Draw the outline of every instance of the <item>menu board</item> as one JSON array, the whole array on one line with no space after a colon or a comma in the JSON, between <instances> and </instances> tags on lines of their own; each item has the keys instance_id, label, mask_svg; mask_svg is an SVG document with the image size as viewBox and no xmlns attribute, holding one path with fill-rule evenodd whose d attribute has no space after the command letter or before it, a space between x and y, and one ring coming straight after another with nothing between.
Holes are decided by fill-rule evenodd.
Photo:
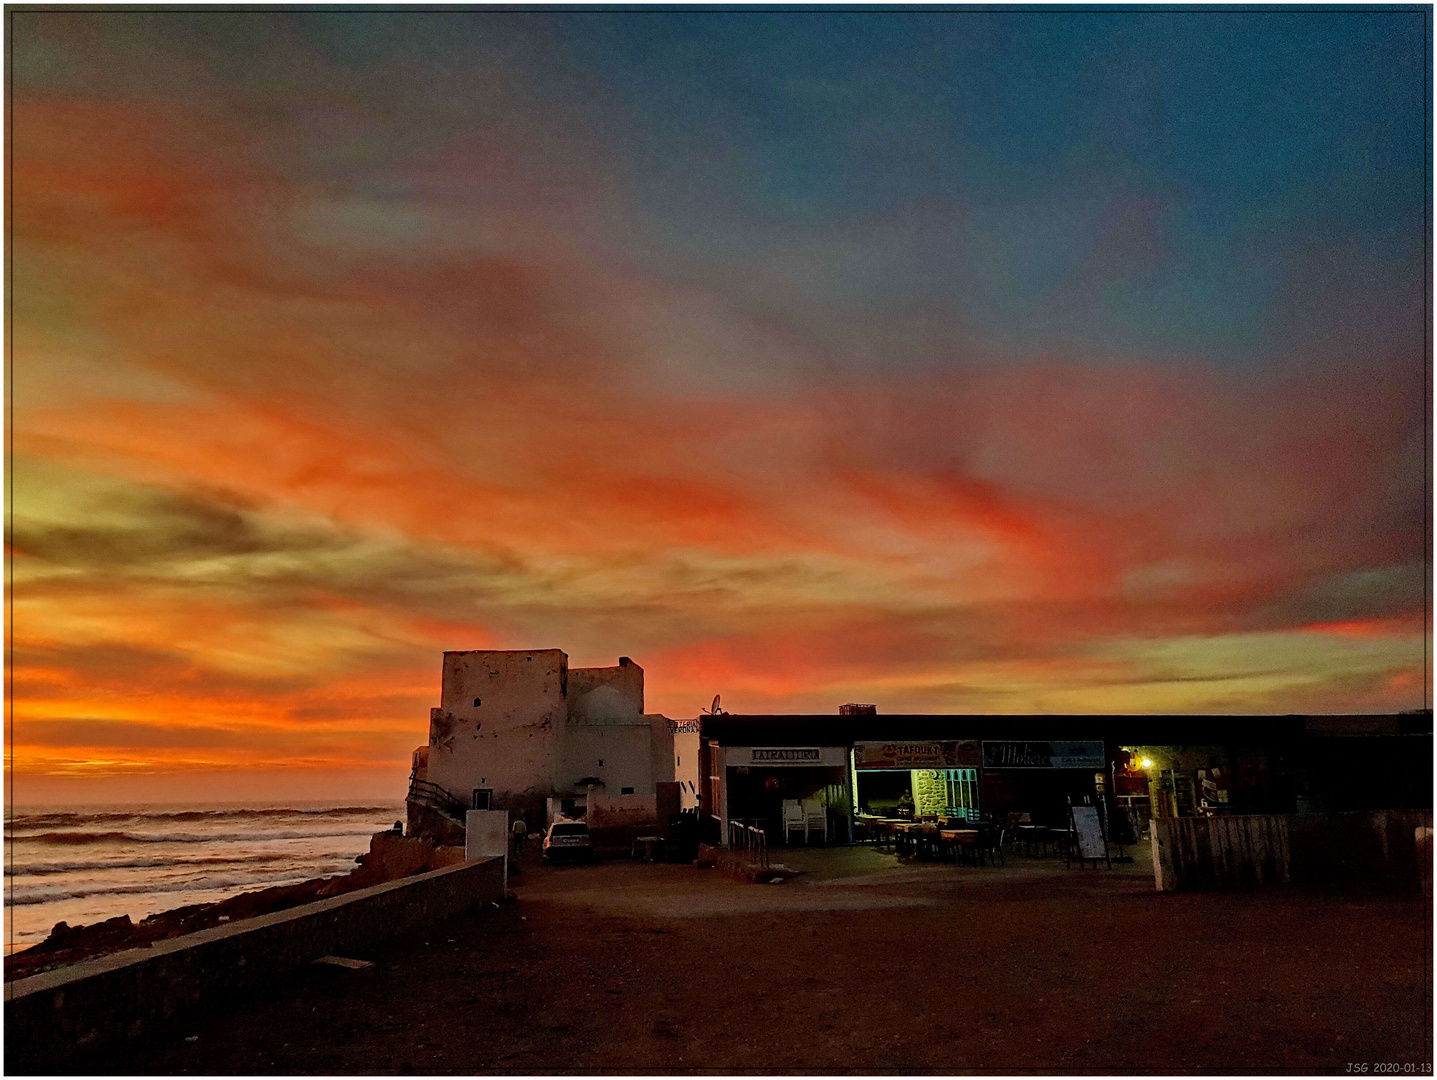
<instances>
[{"instance_id":1,"label":"menu board","mask_svg":"<svg viewBox=\"0 0 1437 1080\"><path fill-rule=\"evenodd\" d=\"M1088 805L1076 805L1072 808L1072 815L1080 857L1084 859L1100 860L1107 858L1107 849L1096 807Z\"/></svg>"},{"instance_id":2,"label":"menu board","mask_svg":"<svg viewBox=\"0 0 1437 1080\"><path fill-rule=\"evenodd\" d=\"M981 760L980 746L978 740L951 740L947 741L903 742L861 742L854 745L855 768L862 770L894 769L898 770L921 769L966 768L973 769L979 767Z\"/></svg>"}]
</instances>

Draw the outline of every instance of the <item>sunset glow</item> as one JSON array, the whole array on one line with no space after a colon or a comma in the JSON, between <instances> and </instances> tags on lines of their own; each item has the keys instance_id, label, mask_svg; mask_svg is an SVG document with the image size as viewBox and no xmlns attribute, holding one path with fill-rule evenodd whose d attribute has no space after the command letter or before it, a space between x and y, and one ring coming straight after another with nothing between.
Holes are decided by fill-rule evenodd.
<instances>
[{"instance_id":1,"label":"sunset glow","mask_svg":"<svg viewBox=\"0 0 1437 1080\"><path fill-rule=\"evenodd\" d=\"M718 692L734 712L834 712L842 701L878 702L881 712L1377 712L1431 707L1426 329L1423 12L1270 14L886 13L89 12L14 12L11 123L13 785L18 800L311 792L401 796L411 750L425 741L444 649L564 648L575 665L641 663L650 711L691 718Z\"/></svg>"}]
</instances>

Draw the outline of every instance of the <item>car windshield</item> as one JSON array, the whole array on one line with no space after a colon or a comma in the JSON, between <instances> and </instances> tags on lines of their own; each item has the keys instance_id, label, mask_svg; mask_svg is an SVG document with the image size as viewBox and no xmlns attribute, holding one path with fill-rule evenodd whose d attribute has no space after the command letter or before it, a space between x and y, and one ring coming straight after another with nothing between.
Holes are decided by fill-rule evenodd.
<instances>
[{"instance_id":1,"label":"car windshield","mask_svg":"<svg viewBox=\"0 0 1437 1080\"><path fill-rule=\"evenodd\" d=\"M555 824L552 829L551 835L556 836L588 836L588 828L586 824L580 823L572 824Z\"/></svg>"}]
</instances>

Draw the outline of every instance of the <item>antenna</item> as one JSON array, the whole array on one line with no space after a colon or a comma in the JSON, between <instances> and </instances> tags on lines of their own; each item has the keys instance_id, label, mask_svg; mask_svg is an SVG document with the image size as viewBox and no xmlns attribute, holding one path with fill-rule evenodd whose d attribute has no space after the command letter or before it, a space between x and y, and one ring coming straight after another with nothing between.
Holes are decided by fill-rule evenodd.
<instances>
[{"instance_id":1,"label":"antenna","mask_svg":"<svg viewBox=\"0 0 1437 1080\"><path fill-rule=\"evenodd\" d=\"M711 704L709 711L709 715L718 715L720 712L720 695L716 694Z\"/></svg>"}]
</instances>

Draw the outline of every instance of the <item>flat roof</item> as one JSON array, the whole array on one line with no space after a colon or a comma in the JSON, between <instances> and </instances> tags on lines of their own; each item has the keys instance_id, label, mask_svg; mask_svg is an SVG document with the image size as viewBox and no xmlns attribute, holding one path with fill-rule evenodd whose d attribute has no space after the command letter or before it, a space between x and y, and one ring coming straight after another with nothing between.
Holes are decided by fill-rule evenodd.
<instances>
[{"instance_id":1,"label":"flat roof","mask_svg":"<svg viewBox=\"0 0 1437 1080\"><path fill-rule=\"evenodd\" d=\"M700 716L700 734L728 745L812 745L848 745L854 742L972 739L985 740L1099 740L1140 745L1269 745L1301 740L1307 732L1305 715L1113 714L729 714Z\"/></svg>"}]
</instances>

